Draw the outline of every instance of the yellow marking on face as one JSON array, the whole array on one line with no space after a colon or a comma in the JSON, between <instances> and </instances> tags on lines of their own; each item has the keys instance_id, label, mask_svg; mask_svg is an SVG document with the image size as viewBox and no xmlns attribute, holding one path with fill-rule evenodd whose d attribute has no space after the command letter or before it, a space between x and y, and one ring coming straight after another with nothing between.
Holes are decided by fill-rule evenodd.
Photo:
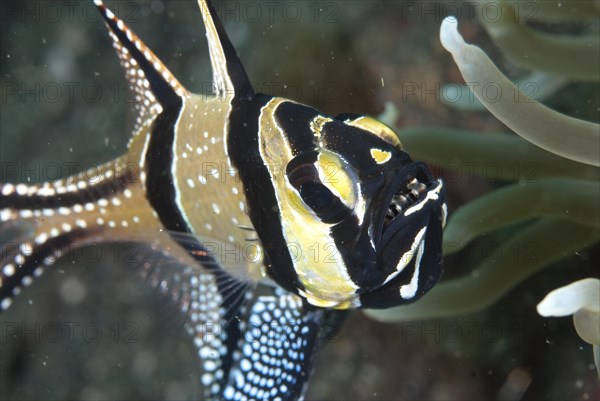
<instances>
[{"instance_id":1,"label":"yellow marking on face","mask_svg":"<svg viewBox=\"0 0 600 401\"><path fill-rule=\"evenodd\" d=\"M309 126L315 137L319 138L321 135L323 127L326 123L333 121L332 119L327 117L321 116L317 116L310 122Z\"/></svg>"},{"instance_id":2,"label":"yellow marking on face","mask_svg":"<svg viewBox=\"0 0 600 401\"><path fill-rule=\"evenodd\" d=\"M325 308L329 308L341 310L355 308L360 305L357 298L346 300L341 302L324 299L314 295L310 291L306 291L299 289L298 293L308 301L312 305L318 307Z\"/></svg>"},{"instance_id":3,"label":"yellow marking on face","mask_svg":"<svg viewBox=\"0 0 600 401\"><path fill-rule=\"evenodd\" d=\"M298 213L305 214L307 218L311 218L317 221L321 221L312 210L305 204L297 190L290 184L286 176L286 189L285 193L290 206L294 208Z\"/></svg>"},{"instance_id":4,"label":"yellow marking on face","mask_svg":"<svg viewBox=\"0 0 600 401\"><path fill-rule=\"evenodd\" d=\"M390 160L392 155L389 151L379 150L381 149L378 149L374 148L370 150L371 155L377 164L383 164Z\"/></svg>"},{"instance_id":5,"label":"yellow marking on face","mask_svg":"<svg viewBox=\"0 0 600 401\"><path fill-rule=\"evenodd\" d=\"M286 135L278 124L273 115L278 106L288 100L274 97L261 111L260 120L260 152L271 178L278 203L283 234L294 264L295 271L310 298L306 298L314 304L349 305L348 301L355 298L358 287L349 276L342 256L335 246L335 242L331 236L330 225L324 223L306 206L293 186L288 181L285 168L294 156ZM340 190L350 196L343 183L348 180L339 175Z\"/></svg>"},{"instance_id":6,"label":"yellow marking on face","mask_svg":"<svg viewBox=\"0 0 600 401\"><path fill-rule=\"evenodd\" d=\"M391 128L379 121L371 117L366 116L362 116L354 120L344 122L348 125L357 127L365 130L370 132L376 136L396 147L402 148L400 140L396 134Z\"/></svg>"},{"instance_id":7,"label":"yellow marking on face","mask_svg":"<svg viewBox=\"0 0 600 401\"><path fill-rule=\"evenodd\" d=\"M321 149L318 156L318 165L319 177L322 183L328 187L332 192L340 198L345 205L351 209L353 209L357 199L356 188L352 178L344 167L339 157L332 153Z\"/></svg>"}]
</instances>

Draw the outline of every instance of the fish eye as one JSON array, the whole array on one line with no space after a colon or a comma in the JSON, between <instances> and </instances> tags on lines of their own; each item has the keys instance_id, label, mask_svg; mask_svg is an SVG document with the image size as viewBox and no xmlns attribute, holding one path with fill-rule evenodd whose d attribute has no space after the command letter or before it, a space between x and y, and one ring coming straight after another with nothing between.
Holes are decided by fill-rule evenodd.
<instances>
[{"instance_id":1,"label":"fish eye","mask_svg":"<svg viewBox=\"0 0 600 401\"><path fill-rule=\"evenodd\" d=\"M332 160L331 156L318 151L310 151L297 156L289 163L286 170L287 180L304 205L323 222L329 224L336 224L353 212L355 191L339 191L352 184L346 172L342 171L338 164L331 164ZM298 202L292 202L298 208Z\"/></svg>"},{"instance_id":2,"label":"fish eye","mask_svg":"<svg viewBox=\"0 0 600 401\"><path fill-rule=\"evenodd\" d=\"M342 203L329 189L322 184L317 182L307 182L299 187L299 192L302 199L317 215L323 222L331 224L338 223L349 214L349 210Z\"/></svg>"}]
</instances>

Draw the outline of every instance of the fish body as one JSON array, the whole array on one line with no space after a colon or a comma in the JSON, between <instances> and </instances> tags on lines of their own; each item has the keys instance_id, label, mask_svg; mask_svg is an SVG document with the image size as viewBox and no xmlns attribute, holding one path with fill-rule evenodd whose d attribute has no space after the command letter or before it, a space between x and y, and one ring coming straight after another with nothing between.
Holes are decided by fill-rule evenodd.
<instances>
[{"instance_id":1,"label":"fish body","mask_svg":"<svg viewBox=\"0 0 600 401\"><path fill-rule=\"evenodd\" d=\"M150 260L138 267L141 274L175 302L186 319L186 326L198 350L206 399L297 399L302 397L311 368L312 355L322 339L338 327L347 309L366 307L383 308L415 301L436 283L441 273L441 236L446 217L444 188L423 163L412 161L392 129L369 117L353 115L332 117L288 99L255 93L212 5L206 1L198 0L206 30L213 72L213 96L191 94L139 38L99 0L95 0L136 98L137 122L125 155L96 169L55 182L32 185L13 183L0 184L0 233L12 242L2 244L0 275L0 310L8 309L16 296L71 246L104 241L134 241L147 244L161 262ZM247 326L266 327L269 335L250 340L241 334ZM206 324L219 322L225 329L219 338L205 336ZM314 245L329 251L326 257L310 257Z\"/></svg>"}]
</instances>

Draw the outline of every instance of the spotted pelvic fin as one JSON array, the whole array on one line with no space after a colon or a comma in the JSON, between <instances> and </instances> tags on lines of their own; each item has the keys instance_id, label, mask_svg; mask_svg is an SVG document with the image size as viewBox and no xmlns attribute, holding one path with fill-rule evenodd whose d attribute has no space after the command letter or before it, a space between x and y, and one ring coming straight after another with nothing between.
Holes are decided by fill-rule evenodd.
<instances>
[{"instance_id":1,"label":"spotted pelvic fin","mask_svg":"<svg viewBox=\"0 0 600 401\"><path fill-rule=\"evenodd\" d=\"M182 99L189 97L189 93L178 81L165 65L135 33L120 19L105 6L101 0L93 0L108 27L110 36L130 86L134 92L136 101L135 106L138 114L134 133L138 132L140 127L150 124L163 110L181 107Z\"/></svg>"},{"instance_id":2,"label":"spotted pelvic fin","mask_svg":"<svg viewBox=\"0 0 600 401\"><path fill-rule=\"evenodd\" d=\"M230 96L243 97L254 97L254 92L244 68L237 54L226 33L213 5L207 0L198 0L206 31L213 74L213 82L215 94L220 97Z\"/></svg>"}]
</instances>

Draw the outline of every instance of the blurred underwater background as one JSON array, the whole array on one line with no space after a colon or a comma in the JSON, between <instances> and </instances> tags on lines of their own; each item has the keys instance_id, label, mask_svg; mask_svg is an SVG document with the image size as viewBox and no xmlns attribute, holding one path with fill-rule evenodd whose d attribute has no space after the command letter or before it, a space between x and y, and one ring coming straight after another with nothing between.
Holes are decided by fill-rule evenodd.
<instances>
[{"instance_id":1,"label":"blurred underwater background","mask_svg":"<svg viewBox=\"0 0 600 401\"><path fill-rule=\"evenodd\" d=\"M440 298L433 292L411 307L368 315L356 310L318 355L306 400L600 400L600 384L590 345L577 335L571 317L540 317L535 307L550 291L584 278L599 278L599 168L553 155L523 140L477 102L465 102L461 72L439 40L440 23L448 15L456 16L464 39L482 48L504 74L526 92L562 114L599 124L600 118L598 42L580 43L577 38L599 36L600 8L598 1L361 1L213 1L257 91L312 105L326 114L355 113L380 116L395 129L412 158L427 161L448 187L450 217ZM0 317L0 400L98 399L189 400L201 396L195 350L174 310L127 267L140 257L134 244L104 244L73 251L24 291L9 310ZM62 178L123 154L133 125L130 93L105 27L91 1L1 0L0 13L0 182L33 182ZM142 38L190 92L209 93L211 75L203 24L195 0L138 1L120 0L105 3ZM448 281L470 279L463 287L450 288ZM558 49L538 47L554 40Z\"/></svg>"}]
</instances>

